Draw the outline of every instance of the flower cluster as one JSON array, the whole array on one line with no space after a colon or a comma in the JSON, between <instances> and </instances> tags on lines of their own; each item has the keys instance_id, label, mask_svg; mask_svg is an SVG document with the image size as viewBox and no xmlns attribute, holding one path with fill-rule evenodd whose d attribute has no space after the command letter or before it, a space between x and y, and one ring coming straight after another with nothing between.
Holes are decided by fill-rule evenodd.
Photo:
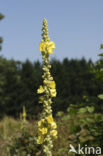
<instances>
[{"instance_id":1,"label":"flower cluster","mask_svg":"<svg viewBox=\"0 0 103 156\"><path fill-rule=\"evenodd\" d=\"M53 41L49 42L41 42L40 45L40 51L43 52L50 54L54 53L53 52L53 49L55 49L55 45Z\"/></svg>"},{"instance_id":2,"label":"flower cluster","mask_svg":"<svg viewBox=\"0 0 103 156\"><path fill-rule=\"evenodd\" d=\"M43 25L42 32L43 30L42 37L43 37L41 42L40 45L40 50L42 55L43 61L43 66L42 68L44 72L42 76L43 80L43 85L40 85L40 86L37 91L38 94L42 94L41 95L38 102L43 104L43 110L41 114L41 118L39 122L38 120L38 133L37 144L42 144L43 150L46 156L52 156L52 152L51 151L53 147L53 143L52 140L57 138L57 127L56 123L53 118L52 113L52 107L51 109L52 99L54 96L55 98L57 93L56 90L56 84L52 76L51 77L50 69L51 67L49 59L49 54L51 54L53 53L53 49L55 49L55 45L53 41L50 41L50 38L48 36L48 28L47 21L45 18L43 21Z\"/></svg>"},{"instance_id":3,"label":"flower cluster","mask_svg":"<svg viewBox=\"0 0 103 156\"><path fill-rule=\"evenodd\" d=\"M38 94L44 93L44 91L45 93L47 86L51 97L56 97L56 92L55 85L55 81L49 81L45 80L43 81L45 85L44 86L40 86L40 87L37 91ZM46 88L45 86L46 84Z\"/></svg>"},{"instance_id":4,"label":"flower cluster","mask_svg":"<svg viewBox=\"0 0 103 156\"><path fill-rule=\"evenodd\" d=\"M56 131L57 126L52 116L53 115L50 115L44 119L41 119L38 123L38 132L39 134L37 142L39 144L43 144L41 143L46 142L46 136L48 132L52 138L57 138L57 129Z\"/></svg>"}]
</instances>

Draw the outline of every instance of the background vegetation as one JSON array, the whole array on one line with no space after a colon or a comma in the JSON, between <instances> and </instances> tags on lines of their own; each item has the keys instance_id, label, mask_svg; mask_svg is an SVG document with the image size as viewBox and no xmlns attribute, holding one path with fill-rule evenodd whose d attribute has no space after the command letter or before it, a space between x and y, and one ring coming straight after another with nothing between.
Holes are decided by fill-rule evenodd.
<instances>
[{"instance_id":1,"label":"background vegetation","mask_svg":"<svg viewBox=\"0 0 103 156\"><path fill-rule=\"evenodd\" d=\"M41 110L42 105L38 103L38 99L37 90L38 86L42 83L42 77L41 79L42 71L42 64L38 61L31 63L28 59L24 62L16 61L12 60L8 60L2 57L0 57L0 118L4 117L6 115L18 118L20 113L22 110L23 105L25 105L27 110L28 118L33 118L37 119ZM92 71L96 69L97 65L91 61L92 60L87 61L83 58L80 60L74 59L70 60L66 58L61 62L58 60L52 60L51 62L52 66L52 70L51 71L55 81L56 81L57 91L57 97L56 97L52 106L54 115L59 111L61 111L65 112L67 108L68 108L70 104L74 104L77 105L84 102L84 96L88 96L88 102L89 104L89 100L95 107L97 112L102 112L103 110L103 105L101 100L97 97L99 93L100 94L103 93L103 84L94 77L96 77L94 72L91 72L91 70L90 66L92 66Z\"/></svg>"},{"instance_id":2,"label":"background vegetation","mask_svg":"<svg viewBox=\"0 0 103 156\"><path fill-rule=\"evenodd\" d=\"M71 144L75 147L76 151L78 143L82 146L95 147L103 147L103 102L102 104L103 96L103 60L101 59L95 63L90 60L88 61L83 58L81 60L65 58L62 62L53 58L51 62L52 67L51 72L53 76L56 83L57 95L53 102L52 106L53 110L53 114L57 123L58 129L58 139L54 142L53 156L79 156L74 153L69 153L69 145ZM7 60L6 58L0 57L0 156L43 156L41 146L36 144L37 130L37 120L40 116L40 113L42 109L42 104L38 104L38 96L37 91L38 87L42 82L42 65L39 61L33 62L27 60L24 62L12 60ZM24 105L26 107L27 115L27 120L22 131L21 128L22 122L22 118L20 118L20 114ZM0 36L0 49L1 51L3 39ZM0 20L5 17L0 13ZM103 54L99 54L99 56L103 57ZM90 155L93 155L92 150ZM103 48L103 45L100 47Z\"/></svg>"}]
</instances>

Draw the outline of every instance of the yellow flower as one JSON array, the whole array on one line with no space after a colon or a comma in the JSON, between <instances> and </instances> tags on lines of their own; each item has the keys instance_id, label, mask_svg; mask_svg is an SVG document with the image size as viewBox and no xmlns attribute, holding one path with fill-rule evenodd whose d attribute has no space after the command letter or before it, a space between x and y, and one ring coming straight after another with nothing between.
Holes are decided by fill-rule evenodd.
<instances>
[{"instance_id":1,"label":"yellow flower","mask_svg":"<svg viewBox=\"0 0 103 156\"><path fill-rule=\"evenodd\" d=\"M46 83L50 88L55 89L56 86L55 81L51 81L45 80L43 81L45 85Z\"/></svg>"},{"instance_id":2,"label":"yellow flower","mask_svg":"<svg viewBox=\"0 0 103 156\"><path fill-rule=\"evenodd\" d=\"M47 133L47 128L42 128L38 130L43 134L43 135Z\"/></svg>"},{"instance_id":3,"label":"yellow flower","mask_svg":"<svg viewBox=\"0 0 103 156\"><path fill-rule=\"evenodd\" d=\"M51 97L56 97L56 89L50 89L50 93Z\"/></svg>"},{"instance_id":4,"label":"yellow flower","mask_svg":"<svg viewBox=\"0 0 103 156\"><path fill-rule=\"evenodd\" d=\"M56 86L55 81L50 81L49 83L49 87L53 89L55 89Z\"/></svg>"},{"instance_id":5,"label":"yellow flower","mask_svg":"<svg viewBox=\"0 0 103 156\"><path fill-rule=\"evenodd\" d=\"M55 45L53 41L49 42L42 42L41 41L39 50L43 52L46 52L50 54L53 53L53 49L55 49Z\"/></svg>"},{"instance_id":6,"label":"yellow flower","mask_svg":"<svg viewBox=\"0 0 103 156\"><path fill-rule=\"evenodd\" d=\"M57 128L57 126L55 122L52 122L51 125L52 128L55 129Z\"/></svg>"},{"instance_id":7,"label":"yellow flower","mask_svg":"<svg viewBox=\"0 0 103 156\"><path fill-rule=\"evenodd\" d=\"M41 144L45 141L44 140L43 136L38 136L37 143L37 144Z\"/></svg>"},{"instance_id":8,"label":"yellow flower","mask_svg":"<svg viewBox=\"0 0 103 156\"><path fill-rule=\"evenodd\" d=\"M50 48L55 49L56 48L54 42L52 41L50 41L48 45Z\"/></svg>"},{"instance_id":9,"label":"yellow flower","mask_svg":"<svg viewBox=\"0 0 103 156\"><path fill-rule=\"evenodd\" d=\"M51 136L56 137L57 137L57 130L52 130L50 133Z\"/></svg>"},{"instance_id":10,"label":"yellow flower","mask_svg":"<svg viewBox=\"0 0 103 156\"><path fill-rule=\"evenodd\" d=\"M44 90L42 86L40 86L40 87L37 91L38 94L40 94L44 92Z\"/></svg>"},{"instance_id":11,"label":"yellow flower","mask_svg":"<svg viewBox=\"0 0 103 156\"><path fill-rule=\"evenodd\" d=\"M47 122L50 123L52 123L54 121L52 115L49 115L47 118Z\"/></svg>"},{"instance_id":12,"label":"yellow flower","mask_svg":"<svg viewBox=\"0 0 103 156\"><path fill-rule=\"evenodd\" d=\"M49 54L53 53L53 49L55 49L55 45L53 41L49 42L48 43L47 47L47 51Z\"/></svg>"},{"instance_id":13,"label":"yellow flower","mask_svg":"<svg viewBox=\"0 0 103 156\"><path fill-rule=\"evenodd\" d=\"M40 46L39 50L42 51L46 52L45 51L47 46L47 42L41 42L39 46Z\"/></svg>"},{"instance_id":14,"label":"yellow flower","mask_svg":"<svg viewBox=\"0 0 103 156\"><path fill-rule=\"evenodd\" d=\"M41 127L43 125L44 121L44 119L40 119L42 120L38 121L38 126Z\"/></svg>"}]
</instances>

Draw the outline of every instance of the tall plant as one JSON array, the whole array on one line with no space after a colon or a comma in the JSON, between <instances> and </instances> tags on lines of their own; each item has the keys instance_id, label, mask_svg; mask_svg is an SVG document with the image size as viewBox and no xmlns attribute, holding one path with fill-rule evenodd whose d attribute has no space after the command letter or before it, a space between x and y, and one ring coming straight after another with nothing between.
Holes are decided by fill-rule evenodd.
<instances>
[{"instance_id":1,"label":"tall plant","mask_svg":"<svg viewBox=\"0 0 103 156\"><path fill-rule=\"evenodd\" d=\"M43 63L43 68L42 66L43 73L42 77L43 79L43 83L39 88L37 91L38 94L42 94L39 99L39 103L42 103L43 105L43 110L41 114L40 119L38 122L38 133L37 144L41 144L42 146L42 150L44 155L48 156L52 156L53 140L57 138L57 127L56 123L53 118L52 113L52 107L51 109L52 99L54 97L56 97L56 86L55 82L52 77L50 71L51 66L50 63L49 55L53 53L53 49L55 49L55 45L53 41L50 41L50 39L48 35L48 24L46 19L44 19L43 22L42 31L43 31L42 35L42 39L40 45L40 50L42 55Z\"/></svg>"}]
</instances>

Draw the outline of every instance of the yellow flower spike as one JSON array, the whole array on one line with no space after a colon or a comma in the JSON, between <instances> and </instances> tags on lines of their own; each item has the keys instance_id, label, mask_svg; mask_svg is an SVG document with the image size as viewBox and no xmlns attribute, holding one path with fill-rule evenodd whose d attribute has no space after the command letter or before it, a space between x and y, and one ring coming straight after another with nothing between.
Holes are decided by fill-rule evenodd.
<instances>
[{"instance_id":1,"label":"yellow flower spike","mask_svg":"<svg viewBox=\"0 0 103 156\"><path fill-rule=\"evenodd\" d=\"M23 130L25 128L26 120L26 110L24 105L23 107L23 113L21 115L21 125L20 129Z\"/></svg>"},{"instance_id":2,"label":"yellow flower spike","mask_svg":"<svg viewBox=\"0 0 103 156\"><path fill-rule=\"evenodd\" d=\"M23 107L23 118L27 117L26 116L26 110L24 105Z\"/></svg>"},{"instance_id":3,"label":"yellow flower spike","mask_svg":"<svg viewBox=\"0 0 103 156\"><path fill-rule=\"evenodd\" d=\"M42 36L42 38L43 36L42 41L46 42L51 40L50 39L48 35L48 24L46 19L44 18L43 22L42 31L43 31Z\"/></svg>"},{"instance_id":4,"label":"yellow flower spike","mask_svg":"<svg viewBox=\"0 0 103 156\"><path fill-rule=\"evenodd\" d=\"M43 80L43 86L40 86L40 87L37 91L38 94L44 93L39 99L39 103L43 103L43 110L41 114L41 119L38 123L38 133L37 144L42 144L43 154L43 155L48 156L52 156L53 140L57 138L57 132L56 130L57 126L53 119L51 106L52 102L52 97L56 97L56 86L55 82L52 77L50 71L51 66L50 63L49 54L52 54L54 49L55 49L55 45L53 41L50 41L50 39L48 35L48 24L46 19L43 20L43 25L42 29L43 33L42 34L42 38L41 42L39 46L39 50L41 51L43 62L43 68L42 66L43 74L42 76Z\"/></svg>"},{"instance_id":5,"label":"yellow flower spike","mask_svg":"<svg viewBox=\"0 0 103 156\"><path fill-rule=\"evenodd\" d=\"M44 90L42 86L40 86L40 87L37 91L38 94L40 94L44 92Z\"/></svg>"}]
</instances>

